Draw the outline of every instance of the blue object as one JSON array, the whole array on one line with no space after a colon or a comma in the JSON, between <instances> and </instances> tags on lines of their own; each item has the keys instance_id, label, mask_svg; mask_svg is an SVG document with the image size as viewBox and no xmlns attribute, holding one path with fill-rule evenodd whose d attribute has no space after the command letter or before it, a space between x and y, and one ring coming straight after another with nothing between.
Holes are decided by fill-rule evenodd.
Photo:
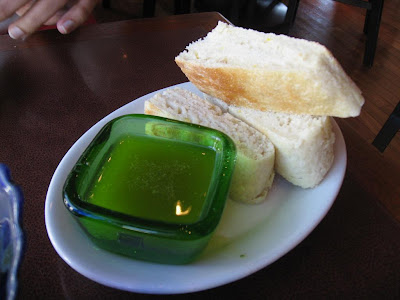
<instances>
[{"instance_id":1,"label":"blue object","mask_svg":"<svg viewBox=\"0 0 400 300\"><path fill-rule=\"evenodd\" d=\"M20 219L22 214L23 196L21 189L12 182L9 169L5 164L0 164L0 299L6 299L10 300L16 298L17 286L17 274L23 251L23 233L20 223Z\"/></svg>"}]
</instances>

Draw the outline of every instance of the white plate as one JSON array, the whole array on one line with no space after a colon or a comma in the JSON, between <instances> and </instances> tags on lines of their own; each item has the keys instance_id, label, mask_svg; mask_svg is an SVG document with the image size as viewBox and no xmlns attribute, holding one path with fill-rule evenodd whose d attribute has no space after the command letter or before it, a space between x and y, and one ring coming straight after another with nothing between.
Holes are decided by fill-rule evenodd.
<instances>
[{"instance_id":1,"label":"white plate","mask_svg":"<svg viewBox=\"0 0 400 300\"><path fill-rule=\"evenodd\" d=\"M321 184L313 189L303 189L296 187L277 176L266 201L262 204L253 206L243 205L229 201L215 235L201 257L191 264L179 266L173 265L165 265L133 260L104 251L93 245L64 206L62 196L62 189L67 176L80 155L104 124L118 116L131 113L143 113L144 101L152 96L155 92L138 99L118 109L100 121L84 134L70 149L60 163L55 172L50 183L45 203L45 220L49 237L57 253L74 269L85 276L97 282L114 288L142 293L163 294L171 294L193 292L215 287L240 279L265 267L281 257L301 242L317 225L327 213L334 201L340 189L346 169L346 150L343 137L337 124L333 122L336 137L335 150L335 158L333 166ZM190 82L177 85L197 93L201 94Z\"/></svg>"}]
</instances>

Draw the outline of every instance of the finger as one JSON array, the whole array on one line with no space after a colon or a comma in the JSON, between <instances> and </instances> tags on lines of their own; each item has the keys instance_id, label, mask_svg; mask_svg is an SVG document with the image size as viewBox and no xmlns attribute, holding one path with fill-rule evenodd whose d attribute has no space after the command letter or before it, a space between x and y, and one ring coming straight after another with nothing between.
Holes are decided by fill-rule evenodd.
<instances>
[{"instance_id":1,"label":"finger","mask_svg":"<svg viewBox=\"0 0 400 300\"><path fill-rule=\"evenodd\" d=\"M43 24L45 25L55 25L58 21L66 12L66 10L64 9L60 9L62 10L57 11L55 15L54 15Z\"/></svg>"},{"instance_id":2,"label":"finger","mask_svg":"<svg viewBox=\"0 0 400 300\"><path fill-rule=\"evenodd\" d=\"M48 20L43 24L45 25L52 25L56 24L59 19L63 16L63 14L68 10L64 8L56 12L56 14L54 15ZM29 9L35 1L33 0L23 6L19 9L16 12L17 15L20 16L24 15Z\"/></svg>"},{"instance_id":3,"label":"finger","mask_svg":"<svg viewBox=\"0 0 400 300\"><path fill-rule=\"evenodd\" d=\"M30 2L26 4L19 8L16 12L17 15L21 16L25 14L30 8L34 3L36 1L28 1Z\"/></svg>"},{"instance_id":4,"label":"finger","mask_svg":"<svg viewBox=\"0 0 400 300\"><path fill-rule=\"evenodd\" d=\"M91 13L98 2L98 0L79 0L76 4L71 7L69 11L65 14L63 16L57 23L57 27L60 33L67 34L74 30L79 26L84 23Z\"/></svg>"},{"instance_id":5,"label":"finger","mask_svg":"<svg viewBox=\"0 0 400 300\"><path fill-rule=\"evenodd\" d=\"M17 10L29 2L31 1L29 0L15 0L11 1L5 0L0 0L0 21L6 20L7 19L13 15Z\"/></svg>"},{"instance_id":6,"label":"finger","mask_svg":"<svg viewBox=\"0 0 400 300\"><path fill-rule=\"evenodd\" d=\"M15 22L9 26L9 34L12 38L17 39L24 39L35 31L44 23L49 19L59 10L64 6L67 0L39 0L32 5L32 6L22 17Z\"/></svg>"}]
</instances>

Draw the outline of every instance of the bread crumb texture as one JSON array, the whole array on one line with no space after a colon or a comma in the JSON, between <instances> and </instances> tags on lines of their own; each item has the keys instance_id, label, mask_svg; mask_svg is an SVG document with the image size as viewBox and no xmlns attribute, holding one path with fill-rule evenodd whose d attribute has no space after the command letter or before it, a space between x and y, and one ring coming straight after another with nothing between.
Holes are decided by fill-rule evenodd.
<instances>
[{"instance_id":1,"label":"bread crumb texture","mask_svg":"<svg viewBox=\"0 0 400 300\"><path fill-rule=\"evenodd\" d=\"M305 188L311 188L317 186L323 179L332 166L334 158L334 151L335 135L332 128L331 118L324 116L301 115L271 112L264 112L244 107L238 107L233 105L229 105L220 99L215 98L208 95L204 95L205 99L211 103L220 106L223 110L228 112L265 134L274 145L276 157L275 162L275 169L277 173L293 184Z\"/></svg>"},{"instance_id":2,"label":"bread crumb texture","mask_svg":"<svg viewBox=\"0 0 400 300\"><path fill-rule=\"evenodd\" d=\"M191 92L180 88L171 88L157 94L153 97L145 102L145 113L192 123L212 128L220 131L228 135L234 142L238 150L237 160L231 186L230 197L233 200L246 203L259 203L265 199L274 179L275 148L267 137L249 125L230 114L224 111L218 106L212 104Z\"/></svg>"}]
</instances>

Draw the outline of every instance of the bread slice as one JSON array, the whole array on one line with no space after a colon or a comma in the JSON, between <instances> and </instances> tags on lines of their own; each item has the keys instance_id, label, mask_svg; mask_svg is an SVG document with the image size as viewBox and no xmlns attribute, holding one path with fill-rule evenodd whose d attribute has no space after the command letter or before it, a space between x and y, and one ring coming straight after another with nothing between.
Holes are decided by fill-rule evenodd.
<instances>
[{"instance_id":1,"label":"bread slice","mask_svg":"<svg viewBox=\"0 0 400 300\"><path fill-rule=\"evenodd\" d=\"M254 30L237 27L221 22L204 38L190 44L174 60L192 83L202 91L233 105L267 111L273 111L297 114L322 115L341 117L351 117L358 116L364 101L360 91L356 85L346 74L337 61L325 47L315 42L269 33L262 33Z\"/></svg>"},{"instance_id":2,"label":"bread slice","mask_svg":"<svg viewBox=\"0 0 400 300\"><path fill-rule=\"evenodd\" d=\"M233 200L245 203L257 203L261 202L265 199L273 181L274 173L275 150L272 144L267 137L250 126L229 114L224 112L217 106L211 104L195 94L187 90L179 88L171 88L157 94L153 97L145 102L145 113L192 123L216 129L230 136L235 143L238 153L229 196Z\"/></svg>"},{"instance_id":3,"label":"bread slice","mask_svg":"<svg viewBox=\"0 0 400 300\"><path fill-rule=\"evenodd\" d=\"M275 146L276 155L275 168L276 172L293 184L305 188L313 188L321 182L331 167L334 159L334 149L335 135L332 129L331 118L326 116L295 115L291 114L272 112L262 112L257 110L229 105L218 99L205 94L205 99L211 103L220 106L222 110L230 113L265 134Z\"/></svg>"}]
</instances>

